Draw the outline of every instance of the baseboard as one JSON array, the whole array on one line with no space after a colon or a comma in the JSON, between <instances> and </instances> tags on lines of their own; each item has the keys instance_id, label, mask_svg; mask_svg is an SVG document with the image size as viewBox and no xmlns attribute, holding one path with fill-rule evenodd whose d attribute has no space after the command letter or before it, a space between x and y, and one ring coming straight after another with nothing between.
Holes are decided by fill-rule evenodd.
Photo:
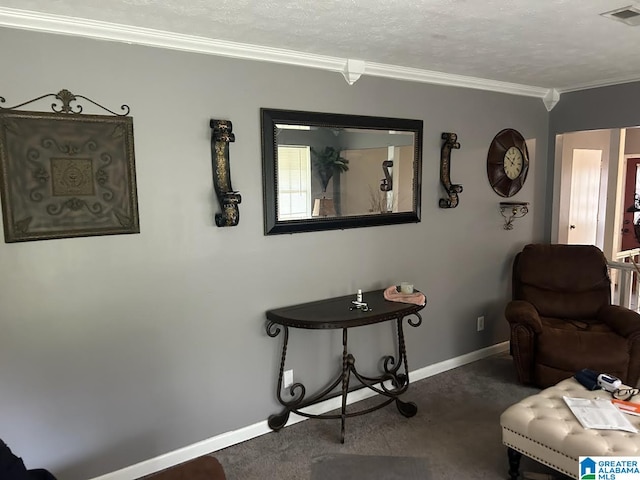
<instances>
[{"instance_id":1,"label":"baseboard","mask_svg":"<svg viewBox=\"0 0 640 480\"><path fill-rule=\"evenodd\" d=\"M410 381L414 382L467 364L490 356L505 352L509 350L509 341L504 342L487 347L447 360L410 372Z\"/></svg>"},{"instance_id":2,"label":"baseboard","mask_svg":"<svg viewBox=\"0 0 640 480\"><path fill-rule=\"evenodd\" d=\"M160 471L196 458L271 432L266 420L236 430L225 433L116 471L97 477L91 480L134 480ZM509 347L509 342L503 342L413 371L409 374L411 382L417 381L456 368L492 355L507 351ZM305 413L319 414L340 408L341 404L341 397L336 397L304 409ZM375 395L375 392L368 389L360 389L349 393L346 404L352 404ZM308 419L302 416L291 414L287 426L294 424Z\"/></svg>"}]
</instances>

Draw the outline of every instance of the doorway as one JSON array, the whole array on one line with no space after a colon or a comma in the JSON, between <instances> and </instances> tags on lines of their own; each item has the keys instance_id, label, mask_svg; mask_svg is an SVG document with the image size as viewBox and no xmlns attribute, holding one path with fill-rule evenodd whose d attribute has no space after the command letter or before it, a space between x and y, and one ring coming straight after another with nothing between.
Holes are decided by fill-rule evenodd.
<instances>
[{"instance_id":1,"label":"doorway","mask_svg":"<svg viewBox=\"0 0 640 480\"><path fill-rule=\"evenodd\" d=\"M590 149L574 149L572 159L570 200L568 229L567 236L569 244L580 244L597 245L597 237L599 217L600 192L602 159L602 150Z\"/></svg>"},{"instance_id":2,"label":"doorway","mask_svg":"<svg viewBox=\"0 0 640 480\"><path fill-rule=\"evenodd\" d=\"M624 201L622 237L622 251L631 250L640 247L634 228L640 217L640 199L636 192L640 192L640 158L628 158L626 163L624 189Z\"/></svg>"},{"instance_id":3,"label":"doorway","mask_svg":"<svg viewBox=\"0 0 640 480\"><path fill-rule=\"evenodd\" d=\"M640 216L640 212L625 212L631 206L635 206L635 193L640 191L640 127L599 130L565 133L556 136L554 175L554 214L552 229L552 243L592 243L594 221L596 226L596 246L602 250L609 261L613 296L616 304L634 308L634 290L636 286L635 270L626 264L634 261L640 265L640 245L635 238L633 226ZM597 194L592 177L596 169L600 170L599 188ZM582 220L586 220L586 227L579 227ZM598 155L600 159L600 167L596 167ZM597 214L594 204L598 201ZM578 198L574 199L574 191Z\"/></svg>"}]
</instances>

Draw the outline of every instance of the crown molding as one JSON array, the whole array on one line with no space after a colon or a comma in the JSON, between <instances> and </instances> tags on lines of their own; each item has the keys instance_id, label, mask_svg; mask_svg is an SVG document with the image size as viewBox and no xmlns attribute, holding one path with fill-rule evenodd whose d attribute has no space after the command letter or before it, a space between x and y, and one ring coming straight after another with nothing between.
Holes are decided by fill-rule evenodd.
<instances>
[{"instance_id":1,"label":"crown molding","mask_svg":"<svg viewBox=\"0 0 640 480\"><path fill-rule=\"evenodd\" d=\"M549 89L486 79L475 77L452 74L407 67L367 62L365 74L381 77L392 78L418 82L450 86L476 89L509 94L542 98L546 96Z\"/></svg>"},{"instance_id":2,"label":"crown molding","mask_svg":"<svg viewBox=\"0 0 640 480\"><path fill-rule=\"evenodd\" d=\"M362 74L372 76L441 85L475 89L543 99L548 98L550 89L472 77L364 61L312 54L290 50L239 43L139 27L10 8L0 6L0 26L34 31L83 37L213 55L322 69L343 74L348 83L353 84ZM353 73L354 64L357 68Z\"/></svg>"},{"instance_id":3,"label":"crown molding","mask_svg":"<svg viewBox=\"0 0 640 480\"><path fill-rule=\"evenodd\" d=\"M620 77L594 82L589 82L568 87L563 88L559 88L556 90L560 93L566 93L583 90L617 85L636 82L640 81L640 75L636 74Z\"/></svg>"},{"instance_id":4,"label":"crown molding","mask_svg":"<svg viewBox=\"0 0 640 480\"><path fill-rule=\"evenodd\" d=\"M84 37L112 41L213 55L302 66L341 72L345 63L344 59L247 44L231 42L152 29L58 15L0 7L0 26L50 33Z\"/></svg>"},{"instance_id":5,"label":"crown molding","mask_svg":"<svg viewBox=\"0 0 640 480\"><path fill-rule=\"evenodd\" d=\"M546 94L543 98L543 102L548 111L551 111L559 101L561 93L555 89L549 89Z\"/></svg>"}]
</instances>

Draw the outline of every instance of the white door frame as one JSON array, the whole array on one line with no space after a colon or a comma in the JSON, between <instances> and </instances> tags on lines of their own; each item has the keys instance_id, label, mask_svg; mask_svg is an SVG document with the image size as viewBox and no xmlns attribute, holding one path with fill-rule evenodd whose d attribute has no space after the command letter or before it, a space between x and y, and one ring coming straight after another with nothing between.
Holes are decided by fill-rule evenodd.
<instances>
[{"instance_id":1,"label":"white door frame","mask_svg":"<svg viewBox=\"0 0 640 480\"><path fill-rule=\"evenodd\" d=\"M573 148L597 149L603 150L602 161L602 183L600 211L603 212L600 245L607 258L612 259L620 248L622 219L623 185L624 168L625 160L624 149L626 129L608 129L603 130L584 132L569 132L557 135L555 153L551 239L552 243L567 243L568 239L570 194L571 186L571 174L572 152ZM615 195L609 195L608 192L615 192Z\"/></svg>"}]
</instances>

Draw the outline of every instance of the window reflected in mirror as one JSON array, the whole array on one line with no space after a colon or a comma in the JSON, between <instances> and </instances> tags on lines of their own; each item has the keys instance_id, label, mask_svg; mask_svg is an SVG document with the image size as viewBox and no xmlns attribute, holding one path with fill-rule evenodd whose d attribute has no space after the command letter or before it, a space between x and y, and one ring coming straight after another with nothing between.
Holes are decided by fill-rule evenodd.
<instances>
[{"instance_id":1,"label":"window reflected in mirror","mask_svg":"<svg viewBox=\"0 0 640 480\"><path fill-rule=\"evenodd\" d=\"M262 109L263 167L265 210L265 234L296 232L413 222L419 222L422 121L280 110Z\"/></svg>"}]
</instances>

